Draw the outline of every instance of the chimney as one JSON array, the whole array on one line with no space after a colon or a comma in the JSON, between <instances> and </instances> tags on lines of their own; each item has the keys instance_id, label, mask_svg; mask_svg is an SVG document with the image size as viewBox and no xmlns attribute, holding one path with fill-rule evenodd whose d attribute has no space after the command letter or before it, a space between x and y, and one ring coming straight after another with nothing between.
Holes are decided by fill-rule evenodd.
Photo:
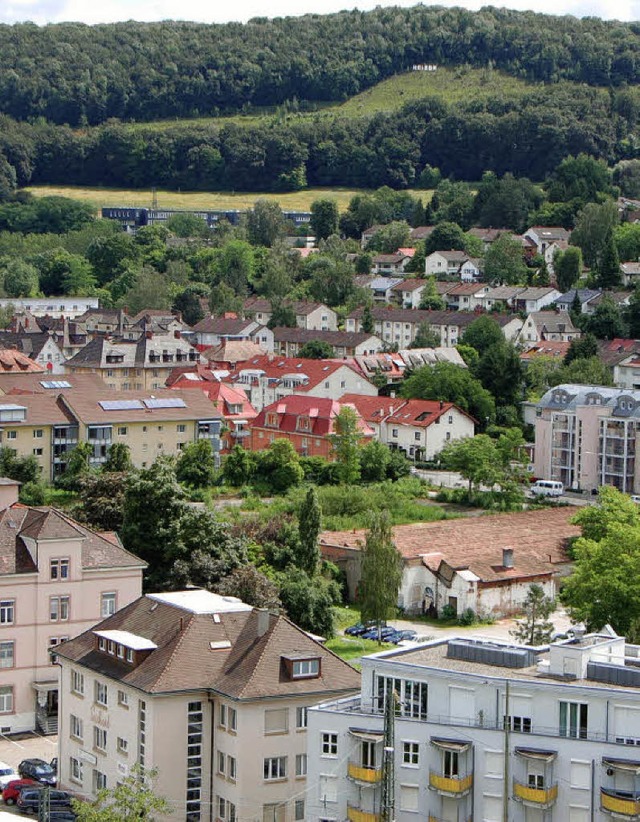
<instances>
[{"instance_id":1,"label":"chimney","mask_svg":"<svg viewBox=\"0 0 640 822\"><path fill-rule=\"evenodd\" d=\"M176 339L180 339L181 337L181 332L179 329L175 329L177 330L174 330L174 338Z\"/></svg>"},{"instance_id":2,"label":"chimney","mask_svg":"<svg viewBox=\"0 0 640 822\"><path fill-rule=\"evenodd\" d=\"M18 502L19 490L22 483L8 478L2 477L0 479L0 510L3 510Z\"/></svg>"},{"instance_id":3,"label":"chimney","mask_svg":"<svg viewBox=\"0 0 640 822\"><path fill-rule=\"evenodd\" d=\"M262 637L267 631L269 627L270 615L268 609L262 608L257 609L258 620L257 627L257 633L258 637Z\"/></svg>"},{"instance_id":4,"label":"chimney","mask_svg":"<svg viewBox=\"0 0 640 822\"><path fill-rule=\"evenodd\" d=\"M503 548L502 552L503 556L503 560L502 564L504 569L510 569L514 567L514 558L513 556L514 552L513 548Z\"/></svg>"},{"instance_id":5,"label":"chimney","mask_svg":"<svg viewBox=\"0 0 640 822\"><path fill-rule=\"evenodd\" d=\"M444 406L444 403L441 399L440 401L440 410L442 410Z\"/></svg>"}]
</instances>

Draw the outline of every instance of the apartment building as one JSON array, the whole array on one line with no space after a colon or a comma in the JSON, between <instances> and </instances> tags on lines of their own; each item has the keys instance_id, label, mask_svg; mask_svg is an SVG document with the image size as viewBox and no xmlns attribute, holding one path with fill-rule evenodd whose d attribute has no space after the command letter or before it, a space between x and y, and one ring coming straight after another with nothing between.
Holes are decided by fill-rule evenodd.
<instances>
[{"instance_id":1,"label":"apartment building","mask_svg":"<svg viewBox=\"0 0 640 822\"><path fill-rule=\"evenodd\" d=\"M101 787L112 788L137 764L158 769L157 789L170 803L169 820L195 822L202 820L289 822L317 818L307 811L307 710L323 699L353 694L359 687L359 673L284 617L250 607L236 598L195 590L144 596L59 649L62 703L59 739L59 777L61 786L92 798Z\"/></svg>"},{"instance_id":2,"label":"apartment building","mask_svg":"<svg viewBox=\"0 0 640 822\"><path fill-rule=\"evenodd\" d=\"M552 311L537 311L528 315L517 336L516 342L523 345L543 341L550 341L569 342L575 339L579 339L581 335L580 329L575 326L568 313Z\"/></svg>"},{"instance_id":3,"label":"apartment building","mask_svg":"<svg viewBox=\"0 0 640 822\"><path fill-rule=\"evenodd\" d=\"M0 669L0 733L5 734L36 730L40 733L56 733L58 725L58 670L52 664L50 650L62 642L83 632L102 618L127 605L140 596L144 561L124 550L115 533L101 534L87 528L56 509L46 507L32 508L17 503L19 482L1 478L0 483Z\"/></svg>"},{"instance_id":4,"label":"apartment building","mask_svg":"<svg viewBox=\"0 0 640 822\"><path fill-rule=\"evenodd\" d=\"M596 386L564 384L548 390L536 407L534 472L536 476L561 481L566 488L579 489L592 492L602 485L610 485L630 494L640 492L640 460L636 454L640 441L636 434L640 428L640 391Z\"/></svg>"},{"instance_id":5,"label":"apartment building","mask_svg":"<svg viewBox=\"0 0 640 822\"><path fill-rule=\"evenodd\" d=\"M320 821L378 822L386 817L402 822L417 820L507 822L607 822L637 819L640 811L637 775L640 771L640 755L634 753L640 741L640 649L608 630L539 648L461 637L430 642L410 649L396 650L362 658L362 689L360 695L322 703L308 711L308 783L309 819ZM395 706L391 745L384 741L384 709L389 699ZM386 793L393 803L392 816L383 816L383 776L393 788Z\"/></svg>"},{"instance_id":6,"label":"apartment building","mask_svg":"<svg viewBox=\"0 0 640 822\"><path fill-rule=\"evenodd\" d=\"M75 318L89 310L98 308L99 302L98 297L50 297L36 298L32 297L22 298L0 298L0 308L6 308L10 306L17 311L27 311L36 316L54 315Z\"/></svg>"},{"instance_id":7,"label":"apartment building","mask_svg":"<svg viewBox=\"0 0 640 822\"><path fill-rule=\"evenodd\" d=\"M216 317L212 316L206 317L194 326L192 330L196 344L202 349L219 345L227 340L249 341L261 346L265 350L272 351L274 346L272 330L254 320L239 318L234 314L229 316Z\"/></svg>"},{"instance_id":8,"label":"apartment building","mask_svg":"<svg viewBox=\"0 0 640 822\"><path fill-rule=\"evenodd\" d=\"M20 456L35 456L42 469L43 477L51 480L65 471L69 453L81 442L89 443L93 449L91 464L98 467L106 461L109 449L114 442L127 444L135 467L146 467L160 454L177 454L187 443L206 438L217 456L220 449L221 414L205 394L195 391L162 390L153 392L129 392L124 399L122 393L101 387L99 381L89 375L64 379L43 379L41 374L0 375L0 391L9 391L0 397L0 445L11 448Z\"/></svg>"},{"instance_id":9,"label":"apartment building","mask_svg":"<svg viewBox=\"0 0 640 822\"><path fill-rule=\"evenodd\" d=\"M405 309L418 309L425 289L429 284L429 280L412 278L403 280L395 285L391 287L392 299Z\"/></svg>"},{"instance_id":10,"label":"apartment building","mask_svg":"<svg viewBox=\"0 0 640 822\"><path fill-rule=\"evenodd\" d=\"M113 339L105 337L96 337L64 364L66 371L73 374L95 374L102 378L109 388L120 391L151 390L163 388L166 380L175 366L182 363L196 363L201 361L201 354L177 331L172 334L155 334L151 331L147 331L138 339Z\"/></svg>"},{"instance_id":11,"label":"apartment building","mask_svg":"<svg viewBox=\"0 0 640 822\"><path fill-rule=\"evenodd\" d=\"M322 341L332 346L334 357L357 356L363 356L380 351L383 347L383 342L378 336L364 332L355 333L349 328L345 331L315 331L299 328L278 327L273 330L274 345L272 350L284 356L291 357L296 357L305 344L311 342Z\"/></svg>"},{"instance_id":12,"label":"apartment building","mask_svg":"<svg viewBox=\"0 0 640 822\"><path fill-rule=\"evenodd\" d=\"M283 304L294 312L297 326L301 328L316 330L337 330L337 314L325 304L304 300L285 300ZM250 297L245 300L243 306L244 313L254 319L263 326L267 325L271 319L273 311L271 301L258 297Z\"/></svg>"}]
</instances>

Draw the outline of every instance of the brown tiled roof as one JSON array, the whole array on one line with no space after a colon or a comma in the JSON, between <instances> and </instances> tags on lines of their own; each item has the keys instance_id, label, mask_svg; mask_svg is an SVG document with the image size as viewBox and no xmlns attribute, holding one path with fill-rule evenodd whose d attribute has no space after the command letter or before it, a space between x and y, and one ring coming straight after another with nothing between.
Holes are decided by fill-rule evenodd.
<instances>
[{"instance_id":1,"label":"brown tiled roof","mask_svg":"<svg viewBox=\"0 0 640 822\"><path fill-rule=\"evenodd\" d=\"M192 613L165 602L142 597L96 626L101 630L124 630L153 641L158 647L133 669L115 658L95 650L94 628L60 647L60 656L77 662L95 671L150 693L162 693L186 690L211 690L236 699L250 699L293 695L351 692L359 689L359 676L355 670L282 616L269 615L266 631L260 636L258 629L258 611L221 612L219 623L213 620L210 613ZM320 678L293 680L287 678L282 657L288 655L321 657L321 673ZM211 642L229 641L231 647L212 650Z\"/></svg>"},{"instance_id":2,"label":"brown tiled roof","mask_svg":"<svg viewBox=\"0 0 640 822\"><path fill-rule=\"evenodd\" d=\"M411 278L413 279L407 279L392 286L391 290L400 292L405 291L415 291L428 285L429 281L424 279Z\"/></svg>"},{"instance_id":3,"label":"brown tiled roof","mask_svg":"<svg viewBox=\"0 0 640 822\"><path fill-rule=\"evenodd\" d=\"M191 329L195 333L202 333L227 334L234 335L248 332L247 330L253 328L255 324L254 320L226 317L218 317L210 316L204 318Z\"/></svg>"},{"instance_id":4,"label":"brown tiled roof","mask_svg":"<svg viewBox=\"0 0 640 822\"><path fill-rule=\"evenodd\" d=\"M15 348L2 348L0 351L0 373L17 373L34 372L41 373L45 370L41 366Z\"/></svg>"},{"instance_id":5,"label":"brown tiled roof","mask_svg":"<svg viewBox=\"0 0 640 822\"><path fill-rule=\"evenodd\" d=\"M70 392L90 392L99 390L110 391L105 383L98 374L60 374L38 373L25 373L17 374L8 373L0 375L0 394L21 394L25 393L42 394L49 396L60 394L60 388L45 388L41 383L61 381L67 383L72 387L64 389L65 393Z\"/></svg>"},{"instance_id":6,"label":"brown tiled roof","mask_svg":"<svg viewBox=\"0 0 640 822\"><path fill-rule=\"evenodd\" d=\"M419 324L424 323L432 325L443 325L465 327L477 319L478 315L471 312L442 311L398 308L383 306L372 306L371 311L372 316L375 321L389 321ZM519 316L515 314L498 314L491 317L501 326L506 325ZM364 308L358 308L349 313L348 318L362 319Z\"/></svg>"},{"instance_id":7,"label":"brown tiled roof","mask_svg":"<svg viewBox=\"0 0 640 822\"><path fill-rule=\"evenodd\" d=\"M121 568L140 568L146 566L142 560L124 549L117 539L112 534L104 535L90 529L72 519L57 509L46 507L29 507L18 503L0 512L0 575L35 572L37 568L25 544L23 536L34 540L73 539L82 539L82 569Z\"/></svg>"},{"instance_id":8,"label":"brown tiled roof","mask_svg":"<svg viewBox=\"0 0 640 822\"><path fill-rule=\"evenodd\" d=\"M398 526L393 527L394 542L406 562L420 559L432 570L437 570L442 560L457 569L469 569L484 582L553 573L557 565L570 562L567 550L570 539L579 535L581 530L570 522L575 513L570 507L508 514L501 514ZM320 545L359 549L365 540L366 532L362 531L327 532L320 535ZM514 567L506 570L502 565L502 548L514 548Z\"/></svg>"},{"instance_id":9,"label":"brown tiled roof","mask_svg":"<svg viewBox=\"0 0 640 822\"><path fill-rule=\"evenodd\" d=\"M225 363L236 363L264 354L264 350L258 345L249 340L223 340L219 345L205 349L202 356L210 363L218 362Z\"/></svg>"},{"instance_id":10,"label":"brown tiled roof","mask_svg":"<svg viewBox=\"0 0 640 822\"><path fill-rule=\"evenodd\" d=\"M273 330L275 342L291 342L304 344L311 341L326 341L331 345L353 347L365 342L377 335L364 332L324 331L299 328L278 327Z\"/></svg>"}]
</instances>

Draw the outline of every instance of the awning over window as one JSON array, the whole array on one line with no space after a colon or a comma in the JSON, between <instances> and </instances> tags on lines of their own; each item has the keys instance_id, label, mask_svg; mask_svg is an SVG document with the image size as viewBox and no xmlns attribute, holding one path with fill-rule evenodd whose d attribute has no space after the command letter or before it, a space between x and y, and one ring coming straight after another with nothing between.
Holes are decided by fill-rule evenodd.
<instances>
[{"instance_id":1,"label":"awning over window","mask_svg":"<svg viewBox=\"0 0 640 822\"><path fill-rule=\"evenodd\" d=\"M385 734L381 731L369 730L366 729L350 728L348 733L352 736L363 741L372 742L381 742Z\"/></svg>"},{"instance_id":2,"label":"awning over window","mask_svg":"<svg viewBox=\"0 0 640 822\"><path fill-rule=\"evenodd\" d=\"M432 745L445 750L454 751L460 753L464 752L471 747L471 742L464 741L445 738L431 737L430 741Z\"/></svg>"},{"instance_id":3,"label":"awning over window","mask_svg":"<svg viewBox=\"0 0 640 822\"><path fill-rule=\"evenodd\" d=\"M532 759L540 761L551 762L556 758L558 752L540 749L520 747L516 747L515 750L516 755L529 759Z\"/></svg>"},{"instance_id":4,"label":"awning over window","mask_svg":"<svg viewBox=\"0 0 640 822\"><path fill-rule=\"evenodd\" d=\"M603 757L602 763L605 767L638 775L640 775L640 761L634 760L619 759L617 758Z\"/></svg>"}]
</instances>

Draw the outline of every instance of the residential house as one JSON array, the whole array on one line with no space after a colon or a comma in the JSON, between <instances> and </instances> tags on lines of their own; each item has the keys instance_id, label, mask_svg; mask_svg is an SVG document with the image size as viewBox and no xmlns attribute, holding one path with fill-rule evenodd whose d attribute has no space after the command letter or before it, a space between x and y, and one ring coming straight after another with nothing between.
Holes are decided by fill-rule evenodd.
<instances>
[{"instance_id":1,"label":"residential house","mask_svg":"<svg viewBox=\"0 0 640 822\"><path fill-rule=\"evenodd\" d=\"M262 451L277 439L287 439L298 453L304 456L319 456L331 461L335 459L334 443L335 421L343 406L335 400L293 394L285 397L263 408L249 426L251 435L247 440L247 447L254 451ZM357 415L358 427L361 434L361 444L365 444L373 438L374 434L354 408Z\"/></svg>"},{"instance_id":2,"label":"residential house","mask_svg":"<svg viewBox=\"0 0 640 822\"><path fill-rule=\"evenodd\" d=\"M499 286L488 288L480 301L481 306L485 311L500 310L498 311L515 310L517 296L526 290L523 286Z\"/></svg>"},{"instance_id":3,"label":"residential house","mask_svg":"<svg viewBox=\"0 0 640 822\"><path fill-rule=\"evenodd\" d=\"M587 313L587 308L590 302L601 293L600 290L584 289L571 289L556 299L555 306L558 311L564 312L568 312L572 310L577 297L577 301L580 307L580 313Z\"/></svg>"},{"instance_id":4,"label":"residential house","mask_svg":"<svg viewBox=\"0 0 640 822\"><path fill-rule=\"evenodd\" d=\"M405 369L405 364L401 357L396 353L386 353L380 352L375 354L371 354L367 356L354 358L352 365L358 369L365 377L379 387L380 378L384 378L387 385L399 384L402 381Z\"/></svg>"},{"instance_id":5,"label":"residential house","mask_svg":"<svg viewBox=\"0 0 640 822\"><path fill-rule=\"evenodd\" d=\"M89 335L108 334L123 335L132 323L131 319L128 315L125 309L108 309L99 307L89 309L75 319L84 326Z\"/></svg>"},{"instance_id":6,"label":"residential house","mask_svg":"<svg viewBox=\"0 0 640 822\"><path fill-rule=\"evenodd\" d=\"M332 346L335 357L346 357L363 356L380 351L383 346L383 342L378 336L364 332L351 332L347 327L347 331L314 331L296 328L273 328L274 350L281 355L288 357L296 357L304 346L310 342L323 341Z\"/></svg>"},{"instance_id":7,"label":"residential house","mask_svg":"<svg viewBox=\"0 0 640 822\"><path fill-rule=\"evenodd\" d=\"M8 479L0 479L0 666L3 670L0 680L0 725L3 735L34 731L47 734L57 732L60 703L58 676L50 651L62 642L78 635L103 618L140 597L144 562L124 549L115 533L97 533L51 507L31 507L17 503L19 483Z\"/></svg>"},{"instance_id":8,"label":"residential house","mask_svg":"<svg viewBox=\"0 0 640 822\"><path fill-rule=\"evenodd\" d=\"M378 232L385 227L383 224L375 224L362 232L361 237L361 248L366 249L369 243Z\"/></svg>"},{"instance_id":9,"label":"residential house","mask_svg":"<svg viewBox=\"0 0 640 822\"><path fill-rule=\"evenodd\" d=\"M392 385L401 382L407 368L417 368L427 365L432 366L439 362L447 362L455 364L463 368L467 367L456 348L439 348L404 349L394 353L383 353L355 358L355 364L368 379L373 380L381 376L386 377L386 385Z\"/></svg>"},{"instance_id":10,"label":"residential house","mask_svg":"<svg viewBox=\"0 0 640 822\"><path fill-rule=\"evenodd\" d=\"M517 337L517 342L521 344L544 341L554 341L569 342L574 339L580 338L581 332L573 323L568 313L561 313L553 311L542 311L529 314Z\"/></svg>"},{"instance_id":11,"label":"residential house","mask_svg":"<svg viewBox=\"0 0 640 822\"><path fill-rule=\"evenodd\" d=\"M446 295L447 308L454 311L473 311L482 307L483 298L489 290L489 286L483 284L463 282L448 291Z\"/></svg>"},{"instance_id":12,"label":"residential house","mask_svg":"<svg viewBox=\"0 0 640 822\"><path fill-rule=\"evenodd\" d=\"M208 367L215 369L226 369L233 370L238 363L257 356L261 356L267 352L258 345L252 342L244 340L225 340L218 345L207 349L202 353L202 357L206 360Z\"/></svg>"},{"instance_id":13,"label":"residential house","mask_svg":"<svg viewBox=\"0 0 640 822\"><path fill-rule=\"evenodd\" d=\"M303 300L293 301L285 300L283 304L295 313L297 327L315 330L337 330L337 314L331 309L322 303ZM245 314L264 326L268 325L272 315L272 306L270 301L263 298L251 297L244 300L243 309Z\"/></svg>"},{"instance_id":14,"label":"residential house","mask_svg":"<svg viewBox=\"0 0 640 822\"><path fill-rule=\"evenodd\" d=\"M567 247L570 236L570 231L560 226L533 226L525 232L524 237L529 240L535 245L536 253L541 256L545 257L545 261L549 264L547 260L547 253L550 247L554 245L563 249Z\"/></svg>"},{"instance_id":15,"label":"residential house","mask_svg":"<svg viewBox=\"0 0 640 822\"><path fill-rule=\"evenodd\" d=\"M463 251L450 250L448 251L436 251L427 256L425 260L425 274L440 277L446 276L458 278L465 282L477 281L481 276L481 264L479 260L471 257Z\"/></svg>"},{"instance_id":16,"label":"residential house","mask_svg":"<svg viewBox=\"0 0 640 822\"><path fill-rule=\"evenodd\" d=\"M403 309L386 306L375 306L370 310L374 321L374 332L386 345L397 345L402 349L409 347L420 330L421 326L425 326L440 336L442 347L448 348L456 346L464 331L477 317L472 312L459 312ZM516 315L496 315L495 320L500 324L506 339L514 339L522 327L522 320ZM346 317L346 331L351 332L361 331L364 308L357 308Z\"/></svg>"},{"instance_id":17,"label":"residential house","mask_svg":"<svg viewBox=\"0 0 640 822\"><path fill-rule=\"evenodd\" d=\"M435 227L436 226L419 226L411 229L410 234L410 241L413 243L426 240L432 233Z\"/></svg>"},{"instance_id":18,"label":"residential house","mask_svg":"<svg viewBox=\"0 0 640 822\"><path fill-rule=\"evenodd\" d=\"M83 348L89 341L90 337L83 323L78 320L70 319L63 317L52 317L48 316L37 318L37 324L42 331L49 334L56 343L62 352L65 359L71 358Z\"/></svg>"},{"instance_id":19,"label":"residential house","mask_svg":"<svg viewBox=\"0 0 640 822\"><path fill-rule=\"evenodd\" d=\"M519 613L532 583L541 584L547 596L556 597L558 579L570 571L569 543L581 530L571 522L573 514L566 507L509 514L491 514L480 517L417 523L393 526L393 540L402 557L403 572L398 597L398 606L408 613L440 614L448 604L459 617L469 608L476 613L501 617ZM354 598L361 578L361 549L366 537L364 530L321 533L319 540L321 555L345 570L350 598Z\"/></svg>"},{"instance_id":20,"label":"residential house","mask_svg":"<svg viewBox=\"0 0 640 822\"><path fill-rule=\"evenodd\" d=\"M563 360L567 353L571 344L570 342L562 341L547 341L543 340L527 347L520 355L521 362L525 365L540 358L540 357L553 359L559 362Z\"/></svg>"},{"instance_id":21,"label":"residential house","mask_svg":"<svg viewBox=\"0 0 640 822\"><path fill-rule=\"evenodd\" d=\"M535 451L534 472L537 476L560 481L568 488L594 493L600 486L611 485L626 493L640 493L640 460L637 450L636 431L640 417L640 391L627 388L609 388L598 386L563 384L548 390L537 405L535 427Z\"/></svg>"},{"instance_id":22,"label":"residential house","mask_svg":"<svg viewBox=\"0 0 640 822\"><path fill-rule=\"evenodd\" d=\"M268 405L293 394L330 399L334 399L347 391L370 396L376 396L379 390L356 368L349 362L337 360L324 360L283 357L272 355L262 355L240 363L228 376L223 377L224 381L245 392L253 407L259 411Z\"/></svg>"},{"instance_id":23,"label":"residential house","mask_svg":"<svg viewBox=\"0 0 640 822\"><path fill-rule=\"evenodd\" d=\"M509 229L503 228L492 228L472 227L467 233L481 240L483 244L483 247L485 252L498 237L505 233L511 233Z\"/></svg>"},{"instance_id":24,"label":"residential house","mask_svg":"<svg viewBox=\"0 0 640 822\"><path fill-rule=\"evenodd\" d=\"M640 762L633 749L640 737L639 680L636 660L640 650L606 627L600 634L588 634L538 647L460 635L362 658L362 693L354 698L330 699L309 711L308 736L308 782L319 787L308 799L308 819L380 820L383 790L394 798L393 818L399 822L419 820L562 820L566 822L590 822L634 818L636 807L635 778ZM395 717L390 729L385 727L385 708L393 698Z\"/></svg>"},{"instance_id":25,"label":"residential house","mask_svg":"<svg viewBox=\"0 0 640 822\"><path fill-rule=\"evenodd\" d=\"M408 309L419 309L424 289L429 285L429 281L424 279L406 279L391 287L392 296L392 300L397 303L403 308Z\"/></svg>"},{"instance_id":26,"label":"residential house","mask_svg":"<svg viewBox=\"0 0 640 822\"><path fill-rule=\"evenodd\" d=\"M640 376L637 361L640 355L640 341L629 339L616 338L610 341L599 341L598 348L598 355L602 362L610 368L613 376L613 382L616 387L630 389L640 389Z\"/></svg>"},{"instance_id":27,"label":"residential house","mask_svg":"<svg viewBox=\"0 0 640 822\"><path fill-rule=\"evenodd\" d=\"M619 309L623 310L628 307L632 292L628 291L603 291L586 304L585 309L585 314L594 314L598 308L605 300L611 302Z\"/></svg>"},{"instance_id":28,"label":"residential house","mask_svg":"<svg viewBox=\"0 0 640 822\"><path fill-rule=\"evenodd\" d=\"M65 357L61 349L50 334L39 332L30 332L26 333L0 330L0 347L15 349L51 374L65 374Z\"/></svg>"},{"instance_id":29,"label":"residential house","mask_svg":"<svg viewBox=\"0 0 640 822\"><path fill-rule=\"evenodd\" d=\"M201 349L218 346L225 340L249 341L259 345L266 350L273 350L273 334L269 328L253 320L238 319L234 314L230 316L218 317L211 316L206 317L194 326L192 330L196 345Z\"/></svg>"},{"instance_id":30,"label":"residential house","mask_svg":"<svg viewBox=\"0 0 640 822\"><path fill-rule=\"evenodd\" d=\"M393 254L379 254L374 256L372 260L372 273L376 275L390 276L403 274L413 255L408 254L403 251L399 251Z\"/></svg>"},{"instance_id":31,"label":"residential house","mask_svg":"<svg viewBox=\"0 0 640 822\"><path fill-rule=\"evenodd\" d=\"M364 421L374 433L375 440L386 443L386 420L397 410L406 404L407 400L397 397L375 396L366 396L355 393L345 393L339 399L340 404L353 406Z\"/></svg>"},{"instance_id":32,"label":"residential house","mask_svg":"<svg viewBox=\"0 0 640 822\"><path fill-rule=\"evenodd\" d=\"M210 443L216 457L219 453L221 418L209 399L200 392L161 389L153 392L131 392L126 395L91 383L91 379L61 380L42 379L42 374L0 374L0 390L9 390L0 399L0 445L11 449L20 456L34 456L42 470L43 477L50 480L64 472L70 452L82 441L92 446L91 466L99 467L106 461L111 444L118 442L128 445L134 467L148 467L160 453L175 455L189 442L204 438ZM34 380L30 391L28 377L39 377L37 388ZM19 377L23 387L15 387Z\"/></svg>"},{"instance_id":33,"label":"residential house","mask_svg":"<svg viewBox=\"0 0 640 822\"><path fill-rule=\"evenodd\" d=\"M620 264L620 268L622 276L622 281L625 286L634 286L639 281L640 275L640 261L628 261Z\"/></svg>"},{"instance_id":34,"label":"residential house","mask_svg":"<svg viewBox=\"0 0 640 822\"><path fill-rule=\"evenodd\" d=\"M6 308L10 306L17 312L26 311L37 317L48 315L62 315L68 318L76 318L91 309L97 309L99 305L98 297L59 297L50 297L0 298L0 308Z\"/></svg>"},{"instance_id":35,"label":"residential house","mask_svg":"<svg viewBox=\"0 0 640 822\"><path fill-rule=\"evenodd\" d=\"M559 291L552 287L529 287L518 291L515 297L515 310L529 314L541 311L546 307L554 303L562 295Z\"/></svg>"},{"instance_id":36,"label":"residential house","mask_svg":"<svg viewBox=\"0 0 640 822\"><path fill-rule=\"evenodd\" d=\"M307 710L326 697L341 698L358 690L359 676L355 670L283 616L252 608L236 598L193 589L143 596L59 649L60 680L63 697L59 741L59 786L92 800L101 788L113 788L136 766L157 769L158 792L168 800L170 811L163 819L175 822L206 820L280 820L284 822L314 818L307 813Z\"/></svg>"},{"instance_id":37,"label":"residential house","mask_svg":"<svg viewBox=\"0 0 640 822\"><path fill-rule=\"evenodd\" d=\"M374 302L379 303L389 303L393 301L395 293L393 289L400 285L404 280L400 277L395 277L377 276L369 282L365 287L371 290Z\"/></svg>"},{"instance_id":38,"label":"residential house","mask_svg":"<svg viewBox=\"0 0 640 822\"><path fill-rule=\"evenodd\" d=\"M79 352L65 363L66 372L74 374L95 374L101 377L110 388L122 391L141 390L147 391L162 388L176 364L202 362L200 352L184 339L178 331L170 335L156 335L149 331L138 340L113 339L106 337L96 337Z\"/></svg>"},{"instance_id":39,"label":"residential house","mask_svg":"<svg viewBox=\"0 0 640 822\"><path fill-rule=\"evenodd\" d=\"M462 368L467 368L467 365L456 347L438 347L436 348L421 348L403 349L397 352L407 368L412 369L419 368L426 365L433 366L440 362L444 362L455 365Z\"/></svg>"}]
</instances>

